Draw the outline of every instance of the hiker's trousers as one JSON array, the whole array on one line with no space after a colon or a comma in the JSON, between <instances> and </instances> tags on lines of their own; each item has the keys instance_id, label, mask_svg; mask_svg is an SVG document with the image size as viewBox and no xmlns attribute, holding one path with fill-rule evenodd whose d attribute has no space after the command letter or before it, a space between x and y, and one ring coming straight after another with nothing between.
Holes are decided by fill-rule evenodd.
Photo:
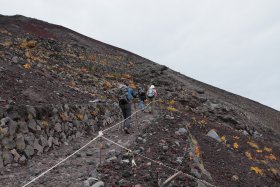
<instances>
[{"instance_id":1,"label":"hiker's trousers","mask_svg":"<svg viewBox=\"0 0 280 187\"><path fill-rule=\"evenodd\" d=\"M131 114L131 110L132 112L131 107L131 103L127 103L127 104L120 105L121 111L122 109L123 116L125 120L124 123L124 127L129 128L130 128L131 124L131 116L130 118Z\"/></svg>"}]
</instances>

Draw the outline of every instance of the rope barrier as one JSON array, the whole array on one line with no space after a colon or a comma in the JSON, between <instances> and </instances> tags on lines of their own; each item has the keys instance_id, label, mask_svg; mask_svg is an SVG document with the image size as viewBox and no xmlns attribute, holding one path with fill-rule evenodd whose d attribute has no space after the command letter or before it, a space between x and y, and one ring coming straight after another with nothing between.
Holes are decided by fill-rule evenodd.
<instances>
[{"instance_id":1,"label":"rope barrier","mask_svg":"<svg viewBox=\"0 0 280 187\"><path fill-rule=\"evenodd\" d=\"M37 180L55 168L73 156L85 148L90 144L99 138L102 138L120 147L141 157L151 161L159 165L174 171L177 172L179 172L191 179L199 181L205 184L206 185L213 187L215 187L215 186L206 181L199 179L189 174L185 173L181 171L171 167L159 161L154 160L141 154L134 152L130 149L129 149L122 145L117 143L112 140L108 139L109 138L104 137L104 132L108 131L113 128L120 124L129 118L130 118L141 110L137 110L139 111L134 112L131 116L106 129L102 131L99 131L97 136L91 140L79 149L74 152L70 155L65 158L50 168L43 172L41 174L34 178L30 181L22 186L23 187L25 187ZM151 104L154 102L158 102L160 100L156 100L151 102L147 105L144 107L146 108ZM134 159L133 161L134 165L136 165Z\"/></svg>"},{"instance_id":2,"label":"rope barrier","mask_svg":"<svg viewBox=\"0 0 280 187\"><path fill-rule=\"evenodd\" d=\"M100 135L99 133L99 135L90 141L79 149L75 151L75 152L68 156L64 159L59 162L47 170L42 173L38 176L33 179L29 182L22 186L23 187L25 187L32 183L38 179L43 176L47 173L51 171L53 169L60 165L60 164L64 162L73 156L80 151L86 147L91 143L96 140L100 137L102 136L102 134Z\"/></svg>"},{"instance_id":3,"label":"rope barrier","mask_svg":"<svg viewBox=\"0 0 280 187\"><path fill-rule=\"evenodd\" d=\"M130 149L118 143L103 136L100 138L102 138L122 148L128 151L133 153L134 154L146 159L155 163L159 165L174 171L176 172L180 172L184 175L185 175L189 178L194 180L199 181L205 184L206 185L213 187L217 187L216 186L211 184L208 182L204 180L199 179L189 174L185 173L181 171L171 167L167 165L162 163L162 162L154 160L148 157L147 157L144 155L134 152Z\"/></svg>"},{"instance_id":4,"label":"rope barrier","mask_svg":"<svg viewBox=\"0 0 280 187\"><path fill-rule=\"evenodd\" d=\"M94 141L98 139L98 138L103 136L103 132L107 131L120 124L127 119L129 118L127 118L118 123L113 126L110 127L102 131L99 131L99 132L98 136L97 136L83 146L79 149L75 151L75 152L68 156L67 157L56 164L42 173L41 174L30 181L22 186L23 187L25 187L32 183L49 172L53 169L55 168L73 156L79 152L90 144ZM156 102L158 101L156 100L151 102L144 108L147 108L151 103ZM134 115L138 112L142 110L139 110L135 112L130 116L131 118L133 114Z\"/></svg>"}]
</instances>

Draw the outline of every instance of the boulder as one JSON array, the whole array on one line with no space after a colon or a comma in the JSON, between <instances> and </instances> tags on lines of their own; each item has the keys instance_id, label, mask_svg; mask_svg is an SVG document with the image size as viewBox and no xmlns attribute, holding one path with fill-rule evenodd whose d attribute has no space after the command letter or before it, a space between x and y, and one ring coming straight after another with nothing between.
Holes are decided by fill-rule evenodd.
<instances>
[{"instance_id":1,"label":"boulder","mask_svg":"<svg viewBox=\"0 0 280 187\"><path fill-rule=\"evenodd\" d=\"M176 161L178 164L182 164L183 160L183 157L177 157Z\"/></svg>"},{"instance_id":2,"label":"boulder","mask_svg":"<svg viewBox=\"0 0 280 187\"><path fill-rule=\"evenodd\" d=\"M53 145L59 146L60 144L58 138L54 137L52 141Z\"/></svg>"},{"instance_id":3,"label":"boulder","mask_svg":"<svg viewBox=\"0 0 280 187\"><path fill-rule=\"evenodd\" d=\"M91 151L89 149L86 153L86 156L93 156L95 154Z\"/></svg>"},{"instance_id":4,"label":"boulder","mask_svg":"<svg viewBox=\"0 0 280 187\"><path fill-rule=\"evenodd\" d=\"M187 133L188 133L187 129L183 128L179 128L179 130L174 133L177 135L183 135Z\"/></svg>"},{"instance_id":5,"label":"boulder","mask_svg":"<svg viewBox=\"0 0 280 187\"><path fill-rule=\"evenodd\" d=\"M54 130L57 132L61 132L62 130L61 124L60 123L56 123L54 127Z\"/></svg>"},{"instance_id":6,"label":"boulder","mask_svg":"<svg viewBox=\"0 0 280 187\"><path fill-rule=\"evenodd\" d=\"M91 187L104 187L104 185L105 185L103 181L98 181L98 182L92 185Z\"/></svg>"},{"instance_id":7,"label":"boulder","mask_svg":"<svg viewBox=\"0 0 280 187\"><path fill-rule=\"evenodd\" d=\"M204 94L205 92L205 90L201 88L197 88L199 89L196 89L196 92L199 94Z\"/></svg>"},{"instance_id":8,"label":"boulder","mask_svg":"<svg viewBox=\"0 0 280 187\"><path fill-rule=\"evenodd\" d=\"M112 157L106 160L106 162L109 162L117 160L117 157L115 156Z\"/></svg>"},{"instance_id":9,"label":"boulder","mask_svg":"<svg viewBox=\"0 0 280 187\"><path fill-rule=\"evenodd\" d=\"M40 135L40 140L39 141L40 145L44 148L43 149L49 145L48 141L46 137L42 135Z\"/></svg>"},{"instance_id":10,"label":"boulder","mask_svg":"<svg viewBox=\"0 0 280 187\"><path fill-rule=\"evenodd\" d=\"M215 130L211 129L207 134L207 136L208 136L214 139L219 142L221 142L220 136L217 134Z\"/></svg>"},{"instance_id":11,"label":"boulder","mask_svg":"<svg viewBox=\"0 0 280 187\"><path fill-rule=\"evenodd\" d=\"M13 149L10 151L13 156L15 161L18 162L18 160L19 160L21 156L19 154L16 150L17 149Z\"/></svg>"},{"instance_id":12,"label":"boulder","mask_svg":"<svg viewBox=\"0 0 280 187\"><path fill-rule=\"evenodd\" d=\"M90 186L91 186L97 182L98 180L99 179L92 177L90 177L86 180L88 181Z\"/></svg>"},{"instance_id":13,"label":"boulder","mask_svg":"<svg viewBox=\"0 0 280 187\"><path fill-rule=\"evenodd\" d=\"M77 137L75 138L80 138L82 135L82 133L78 131L77 131L75 135Z\"/></svg>"},{"instance_id":14,"label":"boulder","mask_svg":"<svg viewBox=\"0 0 280 187\"><path fill-rule=\"evenodd\" d=\"M8 116L13 120L18 121L20 118L20 116L18 112L13 110L13 111L8 112Z\"/></svg>"},{"instance_id":15,"label":"boulder","mask_svg":"<svg viewBox=\"0 0 280 187\"><path fill-rule=\"evenodd\" d=\"M34 119L32 119L28 122L27 126L30 131L34 133L37 131L37 125Z\"/></svg>"},{"instance_id":16,"label":"boulder","mask_svg":"<svg viewBox=\"0 0 280 187\"><path fill-rule=\"evenodd\" d=\"M39 139L35 139L34 144L35 145L33 145L35 150L37 150L37 155L39 155L43 153L43 148L39 143Z\"/></svg>"},{"instance_id":17,"label":"boulder","mask_svg":"<svg viewBox=\"0 0 280 187\"><path fill-rule=\"evenodd\" d=\"M24 138L27 144L32 145L34 144L35 138L34 134L30 132L28 134L24 134Z\"/></svg>"},{"instance_id":18,"label":"boulder","mask_svg":"<svg viewBox=\"0 0 280 187\"><path fill-rule=\"evenodd\" d=\"M2 139L2 143L3 147L10 149L16 148L15 147L16 145L14 141L12 136L7 136Z\"/></svg>"},{"instance_id":19,"label":"boulder","mask_svg":"<svg viewBox=\"0 0 280 187\"><path fill-rule=\"evenodd\" d=\"M19 58L17 56L13 56L15 57L12 57L12 62L16 64L19 62Z\"/></svg>"},{"instance_id":20,"label":"boulder","mask_svg":"<svg viewBox=\"0 0 280 187\"><path fill-rule=\"evenodd\" d=\"M234 124L239 124L239 122L233 117L229 115L219 115L218 118L222 120L224 122Z\"/></svg>"},{"instance_id":21,"label":"boulder","mask_svg":"<svg viewBox=\"0 0 280 187\"><path fill-rule=\"evenodd\" d=\"M27 145L24 151L24 155L25 154L27 158L31 158L32 155L33 157L34 153L34 149L31 145Z\"/></svg>"},{"instance_id":22,"label":"boulder","mask_svg":"<svg viewBox=\"0 0 280 187\"><path fill-rule=\"evenodd\" d=\"M26 109L29 115L30 113L34 119L35 117L36 119L36 109L32 106L26 105Z\"/></svg>"},{"instance_id":23,"label":"boulder","mask_svg":"<svg viewBox=\"0 0 280 187\"><path fill-rule=\"evenodd\" d=\"M13 156L12 155L8 149L4 149L2 154L3 158L4 165L11 164L13 160Z\"/></svg>"},{"instance_id":24,"label":"boulder","mask_svg":"<svg viewBox=\"0 0 280 187\"><path fill-rule=\"evenodd\" d=\"M28 133L29 131L27 125L27 123L23 121L19 121L18 123L19 131L22 133Z\"/></svg>"},{"instance_id":25,"label":"boulder","mask_svg":"<svg viewBox=\"0 0 280 187\"><path fill-rule=\"evenodd\" d=\"M25 155L21 156L18 162L18 163L24 165L22 164L26 164L27 160L25 156L23 156Z\"/></svg>"},{"instance_id":26,"label":"boulder","mask_svg":"<svg viewBox=\"0 0 280 187\"><path fill-rule=\"evenodd\" d=\"M2 128L7 126L9 124L7 123L11 121L11 118L7 117L4 118L2 118L0 122L0 127L2 127Z\"/></svg>"},{"instance_id":27,"label":"boulder","mask_svg":"<svg viewBox=\"0 0 280 187\"><path fill-rule=\"evenodd\" d=\"M24 136L20 133L18 134L17 135L15 140L16 142L16 148L21 151L25 149L26 145L25 143Z\"/></svg>"}]
</instances>

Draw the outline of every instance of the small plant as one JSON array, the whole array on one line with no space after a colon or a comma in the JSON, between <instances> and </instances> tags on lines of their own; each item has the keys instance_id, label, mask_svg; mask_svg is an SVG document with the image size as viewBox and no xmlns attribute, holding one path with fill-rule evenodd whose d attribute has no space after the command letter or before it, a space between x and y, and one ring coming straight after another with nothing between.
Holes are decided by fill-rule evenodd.
<instances>
[{"instance_id":1,"label":"small plant","mask_svg":"<svg viewBox=\"0 0 280 187\"><path fill-rule=\"evenodd\" d=\"M254 142L249 141L247 142L252 148L259 149L259 146Z\"/></svg>"},{"instance_id":2,"label":"small plant","mask_svg":"<svg viewBox=\"0 0 280 187\"><path fill-rule=\"evenodd\" d=\"M20 47L25 49L28 48L34 48L35 47L37 42L34 40L25 40L27 39L23 40L21 44L20 43Z\"/></svg>"},{"instance_id":3,"label":"small plant","mask_svg":"<svg viewBox=\"0 0 280 187\"><path fill-rule=\"evenodd\" d=\"M28 63L27 63L23 65L24 69L30 69L31 67L32 66Z\"/></svg>"},{"instance_id":4,"label":"small plant","mask_svg":"<svg viewBox=\"0 0 280 187\"><path fill-rule=\"evenodd\" d=\"M269 152L273 151L272 150L271 148L265 147L264 146L264 151Z\"/></svg>"},{"instance_id":5,"label":"small plant","mask_svg":"<svg viewBox=\"0 0 280 187\"><path fill-rule=\"evenodd\" d=\"M234 142L233 147L234 149L238 149L239 147L238 143L236 142Z\"/></svg>"},{"instance_id":6,"label":"small plant","mask_svg":"<svg viewBox=\"0 0 280 187\"><path fill-rule=\"evenodd\" d=\"M264 174L262 170L263 169L261 169L258 167L251 167L250 170L255 172L257 174L263 175Z\"/></svg>"},{"instance_id":7,"label":"small plant","mask_svg":"<svg viewBox=\"0 0 280 187\"><path fill-rule=\"evenodd\" d=\"M250 152L248 150L247 152L246 150L245 155L249 160L253 160L253 158Z\"/></svg>"},{"instance_id":8,"label":"small plant","mask_svg":"<svg viewBox=\"0 0 280 187\"><path fill-rule=\"evenodd\" d=\"M271 160L277 160L276 156L272 154L268 155L264 157Z\"/></svg>"}]
</instances>

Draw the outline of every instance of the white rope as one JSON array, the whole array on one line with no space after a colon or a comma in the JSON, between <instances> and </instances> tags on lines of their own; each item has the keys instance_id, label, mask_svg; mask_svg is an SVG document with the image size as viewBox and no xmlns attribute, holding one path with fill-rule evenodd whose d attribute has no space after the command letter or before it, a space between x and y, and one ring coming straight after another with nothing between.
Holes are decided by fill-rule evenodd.
<instances>
[{"instance_id":1,"label":"white rope","mask_svg":"<svg viewBox=\"0 0 280 187\"><path fill-rule=\"evenodd\" d=\"M21 187L25 187L37 180L64 162L79 152L93 142L99 138L101 138L101 137L110 142L130 152L134 152L132 150L125 147L103 136L103 134L106 130L107 131L120 124L128 118L126 118L120 122L102 131L99 131L99 132L98 136L97 136L90 141L79 149L74 152L70 155L65 158L56 164L39 175ZM214 187L216 187L206 181L199 179L189 174L188 174L164 164L162 162L154 160L141 154L135 152L133 153L144 158L160 165L176 172L180 172L185 175L189 178L200 181L201 182L209 186ZM151 102L144 108L146 108L147 107L154 102L156 102L160 100L156 100ZM141 110L137 110L139 111L134 112L130 117L131 117Z\"/></svg>"},{"instance_id":2,"label":"white rope","mask_svg":"<svg viewBox=\"0 0 280 187\"><path fill-rule=\"evenodd\" d=\"M53 169L55 168L73 156L89 145L91 143L100 137L104 136L103 135L103 132L107 131L120 124L127 119L131 117L141 110L139 110L135 112L129 117L116 124L115 125L108 128L102 131L99 131L99 132L98 136L97 136L86 144L79 149L75 151L75 152L68 156L67 157L56 164L42 173L38 176L33 179L21 187L25 187L32 183L49 172ZM145 108L149 106L151 103L159 101L157 100L150 102Z\"/></svg>"},{"instance_id":3,"label":"white rope","mask_svg":"<svg viewBox=\"0 0 280 187\"><path fill-rule=\"evenodd\" d=\"M79 149L75 151L75 152L68 156L67 157L56 164L42 173L38 176L33 179L29 182L22 186L23 187L25 187L32 183L38 179L43 176L50 171L58 166L62 163L64 162L80 151L86 147L91 143L96 140L103 135L101 134L103 133L99 133L99 135L90 141Z\"/></svg>"},{"instance_id":4,"label":"white rope","mask_svg":"<svg viewBox=\"0 0 280 187\"><path fill-rule=\"evenodd\" d=\"M185 173L181 171L171 167L167 165L162 163L162 162L154 160L141 154L134 152L130 149L118 143L103 136L100 138L102 138L122 148L128 151L133 153L134 154L144 158L153 162L159 165L174 171L176 172L180 172L188 177L188 178L199 181L205 184L206 185L213 187L217 187L216 186L211 184L208 182L204 180L199 179L189 174Z\"/></svg>"}]
</instances>

